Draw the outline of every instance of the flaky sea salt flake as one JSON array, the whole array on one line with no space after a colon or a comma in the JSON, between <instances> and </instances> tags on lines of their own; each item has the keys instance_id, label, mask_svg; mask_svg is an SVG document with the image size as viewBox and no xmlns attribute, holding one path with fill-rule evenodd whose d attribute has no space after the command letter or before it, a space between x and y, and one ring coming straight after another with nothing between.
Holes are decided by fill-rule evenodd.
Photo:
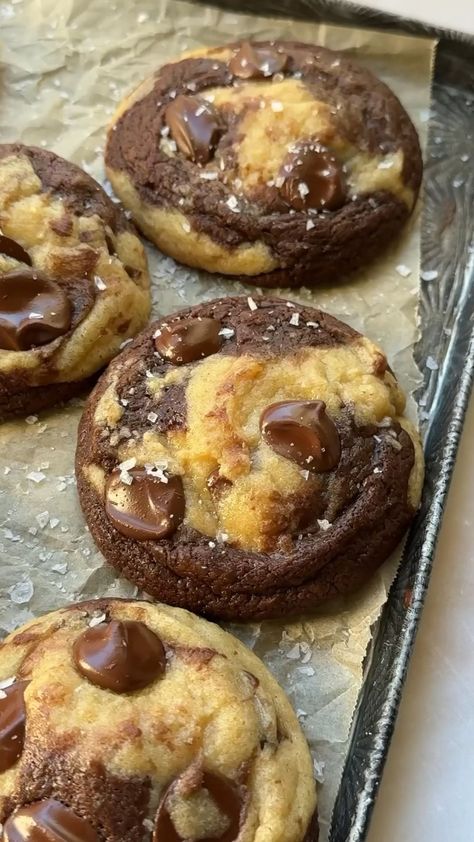
<instances>
[{"instance_id":1,"label":"flaky sea salt flake","mask_svg":"<svg viewBox=\"0 0 474 842\"><path fill-rule=\"evenodd\" d=\"M30 602L34 592L34 588L31 579L27 578L25 580L17 583L8 589L8 592L12 601L16 604L24 604Z\"/></svg>"},{"instance_id":2,"label":"flaky sea salt flake","mask_svg":"<svg viewBox=\"0 0 474 842\"><path fill-rule=\"evenodd\" d=\"M137 462L135 457L133 457L126 460L121 463L119 463L118 468L122 471L128 471L135 467Z\"/></svg>"},{"instance_id":3,"label":"flaky sea salt flake","mask_svg":"<svg viewBox=\"0 0 474 842\"><path fill-rule=\"evenodd\" d=\"M35 518L40 528L43 529L46 527L49 522L49 517L50 519L49 512L47 511L43 511L42 513L38 514Z\"/></svg>"},{"instance_id":4,"label":"flaky sea salt flake","mask_svg":"<svg viewBox=\"0 0 474 842\"><path fill-rule=\"evenodd\" d=\"M404 264L400 264L395 267L398 274L402 277L407 277L411 274L412 270Z\"/></svg>"},{"instance_id":5,"label":"flaky sea salt flake","mask_svg":"<svg viewBox=\"0 0 474 842\"><path fill-rule=\"evenodd\" d=\"M299 326L300 313L296 312L291 315L291 317L289 321L290 325L295 326Z\"/></svg>"},{"instance_id":6,"label":"flaky sea salt flake","mask_svg":"<svg viewBox=\"0 0 474 842\"><path fill-rule=\"evenodd\" d=\"M106 621L107 618L105 613L101 613L103 614L96 615L91 618L88 624L88 626L92 628Z\"/></svg>"},{"instance_id":7,"label":"flaky sea salt flake","mask_svg":"<svg viewBox=\"0 0 474 842\"><path fill-rule=\"evenodd\" d=\"M420 273L420 276L423 281L432 281L438 278L438 272L435 270L425 270Z\"/></svg>"},{"instance_id":8,"label":"flaky sea salt flake","mask_svg":"<svg viewBox=\"0 0 474 842\"><path fill-rule=\"evenodd\" d=\"M254 311L258 309L258 306L251 296L248 296L247 299L248 306L251 311Z\"/></svg>"},{"instance_id":9,"label":"flaky sea salt flake","mask_svg":"<svg viewBox=\"0 0 474 842\"><path fill-rule=\"evenodd\" d=\"M46 480L46 475L41 471L31 471L27 476L26 478L36 483L37 484L41 483L45 478Z\"/></svg>"},{"instance_id":10,"label":"flaky sea salt flake","mask_svg":"<svg viewBox=\"0 0 474 842\"><path fill-rule=\"evenodd\" d=\"M235 333L234 329L224 327L219 331L219 335L224 337L224 339L228 339L232 338L235 334Z\"/></svg>"}]
</instances>

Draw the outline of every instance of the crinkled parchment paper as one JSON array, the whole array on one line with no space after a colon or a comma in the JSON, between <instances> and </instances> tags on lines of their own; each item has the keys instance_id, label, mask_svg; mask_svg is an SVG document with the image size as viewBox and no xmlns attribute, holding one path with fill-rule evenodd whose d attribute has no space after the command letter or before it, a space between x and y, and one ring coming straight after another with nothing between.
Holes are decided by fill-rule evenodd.
<instances>
[{"instance_id":1,"label":"crinkled parchment paper","mask_svg":"<svg viewBox=\"0 0 474 842\"><path fill-rule=\"evenodd\" d=\"M129 0L110 5L110 0L14 0L0 5L0 141L19 141L48 147L81 165L102 181L103 175L102 151L106 124L121 97L161 63L187 49L248 36L263 38L281 37L318 42L356 55L393 87L409 111L424 140L429 104L432 42L416 38L226 13L178 0ZM80 400L62 410L4 425L0 431L0 628L7 631L30 618L74 600L104 595L124 596L136 594L135 588L106 568L85 527L76 496L73 461L77 423L81 412ZM391 560L355 599L300 622L237 626L231 628L264 659L291 697L313 750L320 789L320 811L324 840L343 764L352 714L362 679L362 665L372 625L380 613L398 559ZM416 215L403 238L383 260L349 282L334 289L292 292L290 298L323 307L381 343L407 391L415 387L418 376L411 352L416 335L416 308L419 268L419 220ZM185 268L149 249L156 314L175 311L183 306L227 293L244 292L246 287Z\"/></svg>"}]
</instances>

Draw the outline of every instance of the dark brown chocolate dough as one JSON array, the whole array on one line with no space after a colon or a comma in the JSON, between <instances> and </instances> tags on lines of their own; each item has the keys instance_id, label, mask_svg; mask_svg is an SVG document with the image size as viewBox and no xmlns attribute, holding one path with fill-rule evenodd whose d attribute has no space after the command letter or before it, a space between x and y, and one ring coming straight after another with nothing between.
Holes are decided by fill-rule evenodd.
<instances>
[{"instance_id":1,"label":"dark brown chocolate dough","mask_svg":"<svg viewBox=\"0 0 474 842\"><path fill-rule=\"evenodd\" d=\"M0 234L0 254L4 254L6 256L31 266L32 262L28 252L15 240L9 237Z\"/></svg>"},{"instance_id":2,"label":"dark brown chocolate dough","mask_svg":"<svg viewBox=\"0 0 474 842\"><path fill-rule=\"evenodd\" d=\"M280 191L283 198L294 208L298 210L311 209L323 210L321 209L335 210L344 204L346 197L345 182L342 167L331 153L324 147L316 143L302 145L288 154L283 163L280 174L284 181Z\"/></svg>"},{"instance_id":3,"label":"dark brown chocolate dough","mask_svg":"<svg viewBox=\"0 0 474 842\"><path fill-rule=\"evenodd\" d=\"M396 547L413 518L414 510L408 496L408 485L415 458L413 441L394 419L390 427L358 426L351 407L345 407L334 421L341 441L341 455L336 470L311 475L298 500L292 500L292 510L299 513L300 522L289 519L286 505L276 497L275 502L282 527L273 549L263 552L240 549L228 543L209 542L209 538L184 523L162 540L138 541L118 532L105 510L103 497L95 491L84 469L95 463L109 473L116 463L116 451L94 420L96 406L114 377L118 396L128 400L120 423L143 431L151 405L141 385L147 368L162 377L172 366L165 358L157 358L153 336L165 320L151 325L112 363L88 401L79 429L76 470L80 502L94 540L112 565L155 598L211 617L237 620L296 615L312 610L318 605L359 588ZM254 356L269 361L306 348L336 348L360 340L360 334L324 312L301 304L289 309L284 299L255 297L256 309L250 310L246 297L235 297L206 302L181 312L178 319L215 318L234 333L225 341L219 353L226 356ZM169 409L160 416L161 430L186 428L186 395L181 391L176 414ZM289 323L294 308L299 314L298 328Z\"/></svg>"},{"instance_id":4,"label":"dark brown chocolate dough","mask_svg":"<svg viewBox=\"0 0 474 842\"><path fill-rule=\"evenodd\" d=\"M65 334L71 326L72 314L71 304L67 295L59 285L36 270L24 268L10 271L0 276L0 349L16 351L25 350L44 345Z\"/></svg>"},{"instance_id":5,"label":"dark brown chocolate dough","mask_svg":"<svg viewBox=\"0 0 474 842\"><path fill-rule=\"evenodd\" d=\"M261 47L245 41L229 62L229 68L232 74L242 79L251 79L271 77L273 75L284 70L288 61L288 57L285 52L277 50L276 47L269 46Z\"/></svg>"},{"instance_id":6,"label":"dark brown chocolate dough","mask_svg":"<svg viewBox=\"0 0 474 842\"><path fill-rule=\"evenodd\" d=\"M173 139L182 153L193 162L204 164L208 162L212 157L221 133L219 115L212 105L202 98L184 95L180 94L166 109L165 120L170 130Z\"/></svg>"},{"instance_id":7,"label":"dark brown chocolate dough","mask_svg":"<svg viewBox=\"0 0 474 842\"><path fill-rule=\"evenodd\" d=\"M99 837L89 823L58 801L51 799L46 799L26 806L22 806L9 817L5 823L2 838L3 842L100 842Z\"/></svg>"},{"instance_id":8,"label":"dark brown chocolate dough","mask_svg":"<svg viewBox=\"0 0 474 842\"><path fill-rule=\"evenodd\" d=\"M172 794L185 796L204 788L208 791L219 810L229 821L227 829L218 837L202 839L201 842L236 842L245 815L246 801L246 789L234 782L221 776L195 768L191 768L182 774L166 791L158 808L153 842L188 842L176 830L169 814L167 803Z\"/></svg>"},{"instance_id":9,"label":"dark brown chocolate dough","mask_svg":"<svg viewBox=\"0 0 474 842\"><path fill-rule=\"evenodd\" d=\"M171 476L165 481L148 473L144 468L134 468L128 472L132 479L131 485L122 482L120 468L113 471L107 484L106 501L106 513L116 529L123 534L138 541L155 540L162 538L174 532L182 521L184 516L185 504L182 480L180 476Z\"/></svg>"},{"instance_id":10,"label":"dark brown chocolate dough","mask_svg":"<svg viewBox=\"0 0 474 842\"><path fill-rule=\"evenodd\" d=\"M206 357L219 351L223 343L223 339L220 333L222 325L218 320L211 318L202 318L200 319L190 319L174 322L170 324L166 323L159 329L159 334L155 338L155 346L159 353L165 358L176 365L186 364Z\"/></svg>"},{"instance_id":11,"label":"dark brown chocolate dough","mask_svg":"<svg viewBox=\"0 0 474 842\"><path fill-rule=\"evenodd\" d=\"M326 404L322 401L284 401L271 404L261 413L260 426L264 439L274 451L304 468L315 473L333 470L339 462L341 451L341 445L337 428L326 412Z\"/></svg>"},{"instance_id":12,"label":"dark brown chocolate dough","mask_svg":"<svg viewBox=\"0 0 474 842\"><path fill-rule=\"evenodd\" d=\"M92 683L100 687L119 693L131 692L144 688L164 674L166 665L165 651L159 637L141 622L112 620L89 628L74 642L73 655L76 669Z\"/></svg>"},{"instance_id":13,"label":"dark brown chocolate dough","mask_svg":"<svg viewBox=\"0 0 474 842\"><path fill-rule=\"evenodd\" d=\"M0 692L0 774L14 765L22 753L25 733L26 711L24 699L24 692L29 682L25 681L17 681Z\"/></svg>"}]
</instances>

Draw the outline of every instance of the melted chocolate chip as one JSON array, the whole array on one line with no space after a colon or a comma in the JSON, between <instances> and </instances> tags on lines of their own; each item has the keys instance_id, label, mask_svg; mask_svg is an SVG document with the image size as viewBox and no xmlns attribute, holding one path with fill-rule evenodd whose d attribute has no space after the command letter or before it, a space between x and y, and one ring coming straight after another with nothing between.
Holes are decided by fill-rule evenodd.
<instances>
[{"instance_id":1,"label":"melted chocolate chip","mask_svg":"<svg viewBox=\"0 0 474 842\"><path fill-rule=\"evenodd\" d=\"M169 128L173 139L182 153L193 162L204 164L208 162L212 157L222 132L221 124L217 110L205 100L199 97L181 94L168 105L165 114L165 121Z\"/></svg>"},{"instance_id":2,"label":"melted chocolate chip","mask_svg":"<svg viewBox=\"0 0 474 842\"><path fill-rule=\"evenodd\" d=\"M71 326L72 312L70 301L59 285L35 270L26 268L10 271L0 277L0 349L17 351L21 351L44 345L65 334Z\"/></svg>"},{"instance_id":3,"label":"melted chocolate chip","mask_svg":"<svg viewBox=\"0 0 474 842\"><path fill-rule=\"evenodd\" d=\"M284 401L269 405L262 413L260 420L260 428L264 439L275 452L295 462L306 469L316 473L332 470L339 462L341 451L339 434L335 425L326 413L326 407L324 401Z\"/></svg>"},{"instance_id":4,"label":"melted chocolate chip","mask_svg":"<svg viewBox=\"0 0 474 842\"><path fill-rule=\"evenodd\" d=\"M115 469L109 477L106 494L106 511L115 528L124 535L139 541L144 540L158 540L174 532L184 518L185 502L183 484L180 476L170 476L165 483L158 477L148 474L144 468L134 468L127 473L132 477L132 484L122 482L120 469Z\"/></svg>"},{"instance_id":5,"label":"melted chocolate chip","mask_svg":"<svg viewBox=\"0 0 474 842\"><path fill-rule=\"evenodd\" d=\"M15 764L22 752L24 742L26 715L26 710L24 700L24 692L29 681L17 681L2 691L0 702L0 774Z\"/></svg>"},{"instance_id":6,"label":"melted chocolate chip","mask_svg":"<svg viewBox=\"0 0 474 842\"><path fill-rule=\"evenodd\" d=\"M249 79L269 77L285 69L288 62L288 57L284 52L280 52L275 48L268 47L262 48L255 46L248 42L244 42L237 52L229 62L229 70L235 76L242 79Z\"/></svg>"},{"instance_id":7,"label":"melted chocolate chip","mask_svg":"<svg viewBox=\"0 0 474 842\"><path fill-rule=\"evenodd\" d=\"M87 629L75 642L73 648L73 658L77 670L95 685L119 693L130 692L144 688L164 674L166 666L166 661L164 648L159 637L142 622L112 620Z\"/></svg>"},{"instance_id":8,"label":"melted chocolate chip","mask_svg":"<svg viewBox=\"0 0 474 842\"><path fill-rule=\"evenodd\" d=\"M18 261L26 264L30 266L33 264L27 251L15 240L5 235L0 235L0 254L3 254Z\"/></svg>"},{"instance_id":9,"label":"melted chocolate chip","mask_svg":"<svg viewBox=\"0 0 474 842\"><path fill-rule=\"evenodd\" d=\"M3 842L99 842L99 836L87 821L77 815L70 809L55 799L48 799L18 808L5 822L2 838Z\"/></svg>"},{"instance_id":10,"label":"melted chocolate chip","mask_svg":"<svg viewBox=\"0 0 474 842\"><path fill-rule=\"evenodd\" d=\"M165 793L157 812L153 842L188 842L176 830L168 811L168 800L171 795L178 794L180 790L186 790L183 794L188 795L202 788L206 789L212 798L220 812L228 819L228 827L220 836L216 837L201 839L201 842L234 842L238 838L244 814L245 804L243 789L231 780L209 772L201 771L197 774L193 774L190 783L180 786L181 782L185 780L186 772L179 778L174 781Z\"/></svg>"},{"instance_id":11,"label":"melted chocolate chip","mask_svg":"<svg viewBox=\"0 0 474 842\"><path fill-rule=\"evenodd\" d=\"M185 319L168 325L164 324L160 329L160 333L155 338L155 347L162 356L176 365L186 364L211 355L219 351L223 343L223 337L218 334L222 328L221 322L214 318L202 318Z\"/></svg>"},{"instance_id":12,"label":"melted chocolate chip","mask_svg":"<svg viewBox=\"0 0 474 842\"><path fill-rule=\"evenodd\" d=\"M335 210L345 203L346 192L345 181L342 167L329 150L317 143L302 144L297 150L288 154L284 161L279 173L279 177L284 179L280 192L285 201L294 208L300 210L310 208Z\"/></svg>"}]
</instances>

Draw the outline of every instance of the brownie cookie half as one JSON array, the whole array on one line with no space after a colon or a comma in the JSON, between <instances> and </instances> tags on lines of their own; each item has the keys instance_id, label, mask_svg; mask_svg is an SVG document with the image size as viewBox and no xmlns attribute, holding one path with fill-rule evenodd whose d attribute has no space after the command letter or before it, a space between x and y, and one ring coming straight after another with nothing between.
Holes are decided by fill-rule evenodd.
<instances>
[{"instance_id":1,"label":"brownie cookie half","mask_svg":"<svg viewBox=\"0 0 474 842\"><path fill-rule=\"evenodd\" d=\"M3 824L2 842L190 842L259 842L317 842L316 797L311 756L296 717L283 691L254 653L220 628L181 610L144 602L103 599L70 606L37 619L7 637L0 650L0 819Z\"/></svg>"},{"instance_id":2,"label":"brownie cookie half","mask_svg":"<svg viewBox=\"0 0 474 842\"><path fill-rule=\"evenodd\" d=\"M183 263L269 287L311 285L337 281L368 262L398 233L415 206L422 174L422 162L417 133L407 113L391 90L364 68L340 54L318 46L293 42L241 42L218 48L199 50L162 67L121 104L109 129L106 153L106 170L114 188L144 233L162 250Z\"/></svg>"},{"instance_id":3,"label":"brownie cookie half","mask_svg":"<svg viewBox=\"0 0 474 842\"><path fill-rule=\"evenodd\" d=\"M83 390L96 372L104 367L126 339L135 335L146 323L150 310L150 284L145 251L135 231L121 210L92 178L76 166L45 150L16 144L0 145L0 421L17 414L28 414L50 406Z\"/></svg>"},{"instance_id":4,"label":"brownie cookie half","mask_svg":"<svg viewBox=\"0 0 474 842\"><path fill-rule=\"evenodd\" d=\"M111 364L90 397L80 425L76 469L80 500L91 534L108 561L155 598L211 616L236 620L282 616L311 610L320 603L358 588L399 543L419 504L424 464L416 431L403 414L405 400L382 352L371 341L324 312L278 299L227 298L209 302L153 323Z\"/></svg>"}]
</instances>

